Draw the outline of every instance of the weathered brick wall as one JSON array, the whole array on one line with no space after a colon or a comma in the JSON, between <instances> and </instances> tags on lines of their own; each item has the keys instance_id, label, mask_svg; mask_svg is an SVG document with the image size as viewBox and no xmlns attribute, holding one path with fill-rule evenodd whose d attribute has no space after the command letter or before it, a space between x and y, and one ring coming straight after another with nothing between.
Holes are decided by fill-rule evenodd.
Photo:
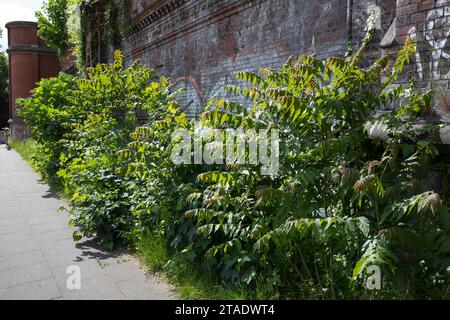
<instances>
[{"instance_id":1,"label":"weathered brick wall","mask_svg":"<svg viewBox=\"0 0 450 320\"><path fill-rule=\"evenodd\" d=\"M245 70L257 70L262 67L278 68L291 56L316 52L323 57L334 54L342 55L346 52L348 37L346 0L322 0L318 1L304 0L228 0L172 1L153 1L133 0L130 6L135 23L123 43L123 47L126 63L131 64L135 59L140 59L149 66L163 65L163 73L176 81L178 87L186 89L180 97L182 104L186 105L189 113L193 114L203 107L204 101L214 94L224 95L223 84L234 84L233 73Z\"/></svg>"},{"instance_id":2,"label":"weathered brick wall","mask_svg":"<svg viewBox=\"0 0 450 320\"><path fill-rule=\"evenodd\" d=\"M417 39L417 45L414 64L410 66L410 74L413 74L417 84L423 87L429 87L434 89L435 93L435 111L438 118L447 122L450 120L450 102L448 99L448 92L450 76L450 70L449 66L450 58L450 44L449 40L450 32L450 0L398 0L396 11L396 39L398 43L403 43L407 37L412 37Z\"/></svg>"},{"instance_id":3,"label":"weathered brick wall","mask_svg":"<svg viewBox=\"0 0 450 320\"><path fill-rule=\"evenodd\" d=\"M416 52L411 65L406 67L401 79L404 83L414 78L418 86L435 89L434 120L450 122L450 101L448 97L450 73L450 44L448 40L450 33L450 0L153 0L130 0L128 9L132 19L121 46L127 65L139 58L150 67L162 65L161 73L173 79L179 88L186 89L179 99L190 115L201 111L206 101L215 94L221 96L227 95L222 88L224 84L237 84L232 73L245 70L257 71L261 67L279 68L288 57L303 54L315 53L320 57L345 54L350 43L357 49L363 38L369 16L373 17L372 22L376 32L367 59L369 61L398 49L409 36L417 39Z\"/></svg>"},{"instance_id":4,"label":"weathered brick wall","mask_svg":"<svg viewBox=\"0 0 450 320\"><path fill-rule=\"evenodd\" d=\"M377 32L378 40L383 41L383 38L393 37L394 41L385 48L372 48L378 54L382 54L392 48L398 48L408 37L416 40L416 52L413 58L413 63L405 67L401 80L405 82L413 78L418 87L434 89L434 114L429 120L434 120L446 122L450 122L450 101L448 95L450 84L450 42L448 42L450 34L450 0L391 0L363 1L357 0L353 8L356 8L353 20L355 25L354 35L362 30L361 24L367 19L367 13L377 7L380 12L380 26ZM393 33L388 35L389 24Z\"/></svg>"}]
</instances>

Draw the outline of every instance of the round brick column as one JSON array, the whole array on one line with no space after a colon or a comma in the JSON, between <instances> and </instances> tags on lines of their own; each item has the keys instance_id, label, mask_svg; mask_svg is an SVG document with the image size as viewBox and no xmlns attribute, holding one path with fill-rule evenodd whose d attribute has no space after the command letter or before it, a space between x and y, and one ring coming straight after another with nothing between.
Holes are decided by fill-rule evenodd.
<instances>
[{"instance_id":1,"label":"round brick column","mask_svg":"<svg viewBox=\"0 0 450 320\"><path fill-rule=\"evenodd\" d=\"M25 126L23 119L16 112L17 105L15 101L19 98L25 98L30 96L31 92L36 86L37 82L41 79L56 76L60 70L60 64L55 50L48 47L43 42L37 35L37 24L33 22L21 21L16 21L5 24L8 31L8 48L7 52L9 55L9 90L10 94L9 105L9 117L13 120L12 125L12 135L13 139L22 139L28 137L29 133Z\"/></svg>"}]
</instances>

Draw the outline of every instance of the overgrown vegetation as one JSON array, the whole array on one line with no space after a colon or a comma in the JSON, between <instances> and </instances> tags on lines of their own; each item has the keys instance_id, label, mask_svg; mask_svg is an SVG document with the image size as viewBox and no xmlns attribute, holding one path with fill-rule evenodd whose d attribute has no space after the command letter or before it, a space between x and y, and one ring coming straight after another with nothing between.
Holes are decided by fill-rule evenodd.
<instances>
[{"instance_id":1,"label":"overgrown vegetation","mask_svg":"<svg viewBox=\"0 0 450 320\"><path fill-rule=\"evenodd\" d=\"M41 81L32 98L21 101L20 112L33 132L39 149L37 161L41 173L64 187L71 195L70 221L82 227L73 237L96 236L108 249L120 242L141 251L143 260L155 271L164 271L174 282L188 284L184 296L193 298L204 297L334 299L363 298L449 298L450 233L447 188L434 190L427 187L429 170L441 171L442 181L447 182L448 162L440 161L437 147L422 134L428 129L413 130L412 123L430 107L430 92L419 93L411 86L393 85L412 52L413 43L407 42L396 58L384 57L368 68L361 68L360 63L364 47L351 57L319 60L313 55L287 61L281 70L262 69L260 74L239 72L236 77L249 83L247 89L229 85L228 90L246 97L252 104L250 109L228 100L211 100L200 119L207 128L279 129L280 133L280 170L277 176L261 175L260 164L175 165L170 158L177 142L171 138L178 128L193 132L194 125L179 108L169 80L154 77L154 72L136 63L128 69L123 68L121 54L116 52L114 65L88 69L86 78L75 78L62 74L57 78ZM372 266L381 268L381 290L369 290L365 285ZM387 136L384 140L369 138L369 132L375 126L383 128ZM391 111L384 107L401 101L401 107ZM137 114L145 114L145 124L137 122Z\"/></svg>"},{"instance_id":2,"label":"overgrown vegetation","mask_svg":"<svg viewBox=\"0 0 450 320\"><path fill-rule=\"evenodd\" d=\"M68 38L69 40L69 34L67 20L68 22L68 6L69 0L47 0L43 5L41 11L36 11L36 17L38 21L38 35L51 47L57 50L59 57L63 56L67 50L69 45Z\"/></svg>"},{"instance_id":3,"label":"overgrown vegetation","mask_svg":"<svg viewBox=\"0 0 450 320\"><path fill-rule=\"evenodd\" d=\"M0 102L7 102L9 98L9 90L8 85L9 81L8 72L8 58L5 52L0 52Z\"/></svg>"},{"instance_id":4,"label":"overgrown vegetation","mask_svg":"<svg viewBox=\"0 0 450 320\"><path fill-rule=\"evenodd\" d=\"M35 161L33 160L36 154L37 154L37 150L38 146L37 145L33 139L29 139L24 141L17 140L13 140L11 143L11 147L21 155L23 159L27 161L33 168L37 169Z\"/></svg>"},{"instance_id":5,"label":"overgrown vegetation","mask_svg":"<svg viewBox=\"0 0 450 320\"><path fill-rule=\"evenodd\" d=\"M49 46L56 49L60 58L64 56L69 49L77 58L77 66L80 71L85 69L86 42L85 38L88 26L93 30L102 30L100 39L97 32L92 32L90 44L98 47L91 52L96 55L100 46L104 50L110 46L115 49L119 48L122 37L129 21L128 10L128 0L124 0L106 1L103 8L98 1L86 0L46 0L43 5L40 11L36 12L36 16L38 20L38 34ZM101 13L104 19L104 23L100 23L98 18L99 10L103 10Z\"/></svg>"}]
</instances>

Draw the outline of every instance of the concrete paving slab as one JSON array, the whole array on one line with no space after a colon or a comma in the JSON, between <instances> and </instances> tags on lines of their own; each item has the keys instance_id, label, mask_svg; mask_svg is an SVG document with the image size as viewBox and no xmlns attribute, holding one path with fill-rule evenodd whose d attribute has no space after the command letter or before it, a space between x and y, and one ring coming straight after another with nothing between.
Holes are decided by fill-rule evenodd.
<instances>
[{"instance_id":1,"label":"concrete paving slab","mask_svg":"<svg viewBox=\"0 0 450 320\"><path fill-rule=\"evenodd\" d=\"M58 209L62 206L68 206L65 202L57 197L50 189L16 152L7 150L0 145L0 185L5 186L0 192L0 299L149 299L167 299L173 297L169 286L151 276L146 276L134 259L123 250L107 251L100 247L91 239L76 243L72 239L72 233L76 228L68 226L68 215ZM81 289L70 290L67 286L68 270L72 265L80 268Z\"/></svg>"},{"instance_id":2,"label":"concrete paving slab","mask_svg":"<svg viewBox=\"0 0 450 320\"><path fill-rule=\"evenodd\" d=\"M33 226L42 224L55 223L60 223L64 224L68 227L68 222L67 215L63 214L48 214L50 213L44 211L40 214L33 215L31 216L27 216L29 226Z\"/></svg>"},{"instance_id":3,"label":"concrete paving slab","mask_svg":"<svg viewBox=\"0 0 450 320\"><path fill-rule=\"evenodd\" d=\"M29 266L21 267L0 272L0 288L4 288L13 287L22 284L50 278L54 277L53 276L50 269L46 263L42 263Z\"/></svg>"},{"instance_id":4,"label":"concrete paving slab","mask_svg":"<svg viewBox=\"0 0 450 320\"><path fill-rule=\"evenodd\" d=\"M69 227L67 221L62 221L60 222L52 222L34 225L31 228L33 232L38 233L43 233L55 231L64 231ZM76 229L74 228L73 228L72 232Z\"/></svg>"},{"instance_id":5,"label":"concrete paving slab","mask_svg":"<svg viewBox=\"0 0 450 320\"><path fill-rule=\"evenodd\" d=\"M3 271L11 269L16 268L32 265L45 263L46 262L42 252L38 251L32 251L0 257L0 271Z\"/></svg>"},{"instance_id":6,"label":"concrete paving slab","mask_svg":"<svg viewBox=\"0 0 450 320\"><path fill-rule=\"evenodd\" d=\"M107 275L104 269L98 261L94 260L88 260L86 261L76 262L72 264L80 268L81 281L87 280ZM66 265L63 266L51 267L53 275L56 281L63 286L66 283L68 275L68 269Z\"/></svg>"},{"instance_id":7,"label":"concrete paving slab","mask_svg":"<svg viewBox=\"0 0 450 320\"><path fill-rule=\"evenodd\" d=\"M119 288L108 276L103 275L90 279L82 280L80 289L71 290L67 289L66 283L62 284L58 283L59 288L63 299L69 299L86 300L97 299L101 300L112 299L112 300L119 299L125 299L126 297Z\"/></svg>"},{"instance_id":8,"label":"concrete paving slab","mask_svg":"<svg viewBox=\"0 0 450 320\"><path fill-rule=\"evenodd\" d=\"M130 259L123 262L116 263L112 263L105 265L104 269L109 276L116 282L127 280L138 280L146 283L146 277L142 270L140 270L138 265Z\"/></svg>"},{"instance_id":9,"label":"concrete paving slab","mask_svg":"<svg viewBox=\"0 0 450 320\"><path fill-rule=\"evenodd\" d=\"M0 219L0 226L7 226L17 224L25 224L27 223L26 219L27 221L26 217L22 216L17 216L15 217Z\"/></svg>"},{"instance_id":10,"label":"concrete paving slab","mask_svg":"<svg viewBox=\"0 0 450 320\"><path fill-rule=\"evenodd\" d=\"M43 280L24 284L6 289L0 289L0 300L48 300L55 299L61 297L61 295L54 279L51 278Z\"/></svg>"},{"instance_id":11,"label":"concrete paving slab","mask_svg":"<svg viewBox=\"0 0 450 320\"><path fill-rule=\"evenodd\" d=\"M33 232L31 231L33 230L29 227L24 226L23 222L18 224L8 225L1 225L0 228L0 235L15 233L23 231Z\"/></svg>"},{"instance_id":12,"label":"concrete paving slab","mask_svg":"<svg viewBox=\"0 0 450 320\"><path fill-rule=\"evenodd\" d=\"M0 243L5 244L21 242L29 240L33 240L33 234L28 231L29 227L24 230L12 233L8 233L0 235Z\"/></svg>"},{"instance_id":13,"label":"concrete paving slab","mask_svg":"<svg viewBox=\"0 0 450 320\"><path fill-rule=\"evenodd\" d=\"M75 230L75 228L71 227L66 227L66 228L58 230L51 231L40 233L35 233L35 238L40 242L50 242L68 239L72 239L73 237L72 235Z\"/></svg>"},{"instance_id":14,"label":"concrete paving slab","mask_svg":"<svg viewBox=\"0 0 450 320\"><path fill-rule=\"evenodd\" d=\"M149 280L145 282L133 279L117 282L117 285L127 299L138 300L169 300L173 298L170 291L161 287L155 280L153 283Z\"/></svg>"},{"instance_id":15,"label":"concrete paving slab","mask_svg":"<svg viewBox=\"0 0 450 320\"><path fill-rule=\"evenodd\" d=\"M34 251L38 249L36 242L32 240L27 240L29 241L25 241L16 243L0 243L0 257L10 255L27 252L32 251Z\"/></svg>"}]
</instances>

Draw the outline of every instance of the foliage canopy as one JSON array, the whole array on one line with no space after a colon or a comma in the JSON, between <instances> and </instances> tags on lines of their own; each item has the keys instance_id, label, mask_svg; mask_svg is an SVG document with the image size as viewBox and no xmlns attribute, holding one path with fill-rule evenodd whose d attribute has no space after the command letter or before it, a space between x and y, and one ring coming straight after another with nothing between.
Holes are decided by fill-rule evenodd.
<instances>
[{"instance_id":1,"label":"foliage canopy","mask_svg":"<svg viewBox=\"0 0 450 320\"><path fill-rule=\"evenodd\" d=\"M8 75L8 59L7 55L3 52L0 52L0 101L8 101L9 95L9 91L8 84L9 80Z\"/></svg>"},{"instance_id":2,"label":"foliage canopy","mask_svg":"<svg viewBox=\"0 0 450 320\"><path fill-rule=\"evenodd\" d=\"M36 11L36 17L38 21L38 35L51 47L56 49L59 56L64 55L68 47L69 32L68 29L68 6L69 0L48 0L44 2L41 11Z\"/></svg>"}]
</instances>

